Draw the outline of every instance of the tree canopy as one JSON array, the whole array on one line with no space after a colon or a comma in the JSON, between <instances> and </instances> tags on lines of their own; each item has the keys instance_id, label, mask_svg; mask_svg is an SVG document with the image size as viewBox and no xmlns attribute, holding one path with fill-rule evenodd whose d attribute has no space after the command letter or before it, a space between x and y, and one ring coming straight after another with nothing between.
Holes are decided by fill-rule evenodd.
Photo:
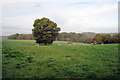
<instances>
[{"instance_id":1,"label":"tree canopy","mask_svg":"<svg viewBox=\"0 0 120 80\"><path fill-rule=\"evenodd\" d=\"M116 34L112 35L108 34L98 34L93 38L92 42L99 44L104 43L104 44L113 43L120 43L120 34Z\"/></svg>"},{"instance_id":2,"label":"tree canopy","mask_svg":"<svg viewBox=\"0 0 120 80\"><path fill-rule=\"evenodd\" d=\"M58 27L56 26L58 25L49 19L44 17L40 19L37 19L35 20L33 25L34 27L32 30L33 35L35 40L36 40L36 43L40 43L38 44L43 43L46 45L47 43L51 44L54 40L55 42L55 40L58 35L58 33L61 29Z\"/></svg>"}]
</instances>

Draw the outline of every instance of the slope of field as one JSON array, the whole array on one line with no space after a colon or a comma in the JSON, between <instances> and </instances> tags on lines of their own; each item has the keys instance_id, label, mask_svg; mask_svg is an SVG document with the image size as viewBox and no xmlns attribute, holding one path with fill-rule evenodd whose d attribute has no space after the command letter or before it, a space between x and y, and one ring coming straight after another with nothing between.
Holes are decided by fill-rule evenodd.
<instances>
[{"instance_id":1,"label":"slope of field","mask_svg":"<svg viewBox=\"0 0 120 80\"><path fill-rule=\"evenodd\" d=\"M3 78L110 78L108 79L116 78L120 78L119 76L118 69L118 44L114 44L94 45L80 45L80 44L68 46L67 43L63 42L55 42L51 45L45 45L35 46L35 41L33 40L3 40L2 45L3 45L2 54L3 64L2 62L3 68ZM61 46L58 46L58 44L61 44Z\"/></svg>"}]
</instances>

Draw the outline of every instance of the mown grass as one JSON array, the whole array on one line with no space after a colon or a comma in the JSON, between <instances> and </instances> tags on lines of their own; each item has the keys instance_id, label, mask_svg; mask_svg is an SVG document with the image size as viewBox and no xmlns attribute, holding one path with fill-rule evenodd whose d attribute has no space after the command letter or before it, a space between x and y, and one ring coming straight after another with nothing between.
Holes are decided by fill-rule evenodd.
<instances>
[{"instance_id":1,"label":"mown grass","mask_svg":"<svg viewBox=\"0 0 120 80\"><path fill-rule=\"evenodd\" d=\"M110 78L108 79L116 78L116 79L120 78L119 74L118 57L118 44L114 44L94 45L80 45L80 44L68 46L67 43L61 42L55 42L51 45L45 45L35 46L35 41L33 40L3 40L2 45L3 45L2 54L2 58L3 74L3 78ZM58 44L61 44L61 46L58 46Z\"/></svg>"}]
</instances>

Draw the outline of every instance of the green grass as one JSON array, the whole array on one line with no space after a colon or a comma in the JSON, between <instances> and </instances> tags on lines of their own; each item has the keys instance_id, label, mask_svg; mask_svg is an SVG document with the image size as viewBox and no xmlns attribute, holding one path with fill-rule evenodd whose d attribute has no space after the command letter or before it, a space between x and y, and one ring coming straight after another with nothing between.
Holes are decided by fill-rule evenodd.
<instances>
[{"instance_id":1,"label":"green grass","mask_svg":"<svg viewBox=\"0 0 120 80\"><path fill-rule=\"evenodd\" d=\"M55 42L51 45L45 45L35 46L35 41L31 40L3 40L2 58L3 72L3 78L110 78L108 79L116 78L120 78L118 71L119 70L118 65L118 44L113 44L95 45L82 45L78 44L74 46L68 46L67 43L59 42ZM61 44L61 46L58 46L58 44Z\"/></svg>"}]
</instances>

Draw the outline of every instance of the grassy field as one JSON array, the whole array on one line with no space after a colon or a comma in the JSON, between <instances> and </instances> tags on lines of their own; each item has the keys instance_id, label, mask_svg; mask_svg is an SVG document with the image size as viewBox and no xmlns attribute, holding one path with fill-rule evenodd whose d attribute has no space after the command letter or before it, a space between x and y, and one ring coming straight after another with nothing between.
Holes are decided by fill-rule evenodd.
<instances>
[{"instance_id":1,"label":"grassy field","mask_svg":"<svg viewBox=\"0 0 120 80\"><path fill-rule=\"evenodd\" d=\"M108 79L116 78L120 78L118 71L118 44L91 45L80 45L80 44L68 46L67 43L61 42L55 42L51 45L45 45L35 46L35 41L31 40L3 40L2 45L3 45L2 54L3 76L3 78L110 78ZM61 44L61 46L58 46L58 44Z\"/></svg>"}]
</instances>

